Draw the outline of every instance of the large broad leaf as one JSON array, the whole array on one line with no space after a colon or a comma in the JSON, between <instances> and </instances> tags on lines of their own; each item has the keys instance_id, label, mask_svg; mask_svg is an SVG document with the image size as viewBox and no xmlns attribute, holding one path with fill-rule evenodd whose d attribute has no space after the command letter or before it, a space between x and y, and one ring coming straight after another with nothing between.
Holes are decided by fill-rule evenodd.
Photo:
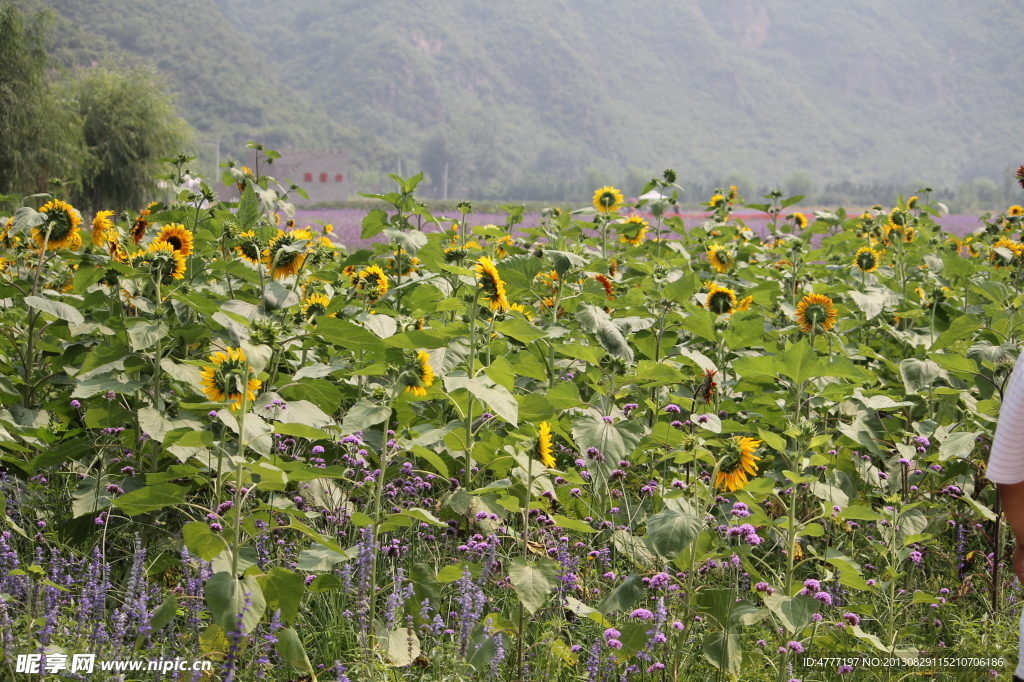
<instances>
[{"instance_id":1,"label":"large broad leaf","mask_svg":"<svg viewBox=\"0 0 1024 682\"><path fill-rule=\"evenodd\" d=\"M410 255L415 255L428 241L427 237L422 231L415 229L410 230L406 232L393 228L386 228L383 231L391 240Z\"/></svg>"},{"instance_id":2,"label":"large broad leaf","mask_svg":"<svg viewBox=\"0 0 1024 682\"><path fill-rule=\"evenodd\" d=\"M149 349L155 345L157 341L167 335L169 328L165 322L161 321L156 323L143 322L134 324L128 327L128 334L132 350L137 351Z\"/></svg>"},{"instance_id":3,"label":"large broad leaf","mask_svg":"<svg viewBox=\"0 0 1024 682\"><path fill-rule=\"evenodd\" d=\"M531 343L546 336L545 332L539 329L527 321L520 318L512 317L500 322L495 323L494 330L499 333L517 340L525 344Z\"/></svg>"},{"instance_id":4,"label":"large broad leaf","mask_svg":"<svg viewBox=\"0 0 1024 682\"><path fill-rule=\"evenodd\" d=\"M375 404L366 399L362 399L349 409L344 418L341 429L343 435L365 430L371 426L386 421L391 414L391 408Z\"/></svg>"},{"instance_id":5,"label":"large broad leaf","mask_svg":"<svg viewBox=\"0 0 1024 682\"><path fill-rule=\"evenodd\" d=\"M244 416L244 433L242 441L245 446L260 454L269 455L273 446L272 427L260 418L250 414ZM242 416L225 409L218 412L218 418L237 435L239 431L238 419Z\"/></svg>"},{"instance_id":6,"label":"large broad leaf","mask_svg":"<svg viewBox=\"0 0 1024 682\"><path fill-rule=\"evenodd\" d=\"M509 570L509 577L523 606L532 614L547 602L549 596L554 589L557 578L557 570L555 565L550 559L542 558L536 563L528 562L524 557L516 557L511 563Z\"/></svg>"},{"instance_id":7,"label":"large broad leaf","mask_svg":"<svg viewBox=\"0 0 1024 682\"><path fill-rule=\"evenodd\" d=\"M676 557L698 537L703 524L702 519L670 509L667 509L647 519L647 531L644 540L647 545L665 559L671 562Z\"/></svg>"},{"instance_id":8,"label":"large broad leaf","mask_svg":"<svg viewBox=\"0 0 1024 682\"><path fill-rule=\"evenodd\" d=\"M307 654L296 631L293 628L289 627L283 629L277 633L277 642L276 649L278 653L286 662L295 667L308 673L312 674L314 671Z\"/></svg>"},{"instance_id":9,"label":"large broad leaf","mask_svg":"<svg viewBox=\"0 0 1024 682\"><path fill-rule=\"evenodd\" d=\"M583 329L595 335L602 347L611 355L628 363L633 362L633 352L622 332L604 310L591 305L583 305L577 311L575 317Z\"/></svg>"},{"instance_id":10,"label":"large broad leaf","mask_svg":"<svg viewBox=\"0 0 1024 682\"><path fill-rule=\"evenodd\" d=\"M881 313L884 308L887 298L886 291L879 289L870 288L864 293L854 290L847 292L861 310L865 314L866 320L871 320Z\"/></svg>"},{"instance_id":11,"label":"large broad leaf","mask_svg":"<svg viewBox=\"0 0 1024 682\"><path fill-rule=\"evenodd\" d=\"M246 182L246 186L240 198L237 211L236 218L239 224L239 232L250 230L254 227L259 215L259 205L258 198L251 182Z\"/></svg>"},{"instance_id":12,"label":"large broad leaf","mask_svg":"<svg viewBox=\"0 0 1024 682\"><path fill-rule=\"evenodd\" d=\"M525 289L530 289L535 278L542 268L543 260L529 255L514 255L501 260L498 264L499 275L509 284Z\"/></svg>"},{"instance_id":13,"label":"large broad leaf","mask_svg":"<svg viewBox=\"0 0 1024 682\"><path fill-rule=\"evenodd\" d=\"M767 607L774 613L785 628L791 633L795 633L801 630L810 623L813 615L817 610L819 602L808 596L799 595L795 597L789 597L776 593L765 597L764 600Z\"/></svg>"},{"instance_id":14,"label":"large broad leaf","mask_svg":"<svg viewBox=\"0 0 1024 682\"><path fill-rule=\"evenodd\" d=\"M976 316L969 314L965 314L958 317L952 321L948 328L939 335L932 344L930 350L935 351L943 349L952 345L957 341L973 334L976 330L980 328L981 324ZM965 259L957 258L958 262Z\"/></svg>"},{"instance_id":15,"label":"large broad leaf","mask_svg":"<svg viewBox=\"0 0 1024 682\"><path fill-rule=\"evenodd\" d=\"M777 357L775 367L778 373L791 379L795 384L799 384L811 378L819 376L828 371L823 367L823 363L816 352L809 344L806 339L802 339Z\"/></svg>"},{"instance_id":16,"label":"large broad leaf","mask_svg":"<svg viewBox=\"0 0 1024 682\"><path fill-rule=\"evenodd\" d=\"M293 623L299 612L300 603L305 590L303 577L286 568L279 567L274 569L268 574L256 576L268 607L272 610L279 609L283 620L289 624Z\"/></svg>"},{"instance_id":17,"label":"large broad leaf","mask_svg":"<svg viewBox=\"0 0 1024 682\"><path fill-rule=\"evenodd\" d=\"M561 278L569 269L584 267L587 263L586 259L579 255L570 252L555 250L545 250L545 255Z\"/></svg>"},{"instance_id":18,"label":"large broad leaf","mask_svg":"<svg viewBox=\"0 0 1024 682\"><path fill-rule=\"evenodd\" d=\"M352 350L373 351L382 349L381 339L371 332L348 321L329 317L319 317L317 321L316 333L329 343L335 345Z\"/></svg>"},{"instance_id":19,"label":"large broad leaf","mask_svg":"<svg viewBox=\"0 0 1024 682\"><path fill-rule=\"evenodd\" d=\"M415 631L402 627L388 632L386 646L388 662L392 667L405 667L411 665L419 656L421 652L421 645Z\"/></svg>"},{"instance_id":20,"label":"large broad leaf","mask_svg":"<svg viewBox=\"0 0 1024 682\"><path fill-rule=\"evenodd\" d=\"M643 593L643 584L640 576L630 576L619 585L598 605L597 610L601 613L607 615L615 612L624 613L630 610Z\"/></svg>"},{"instance_id":21,"label":"large broad leaf","mask_svg":"<svg viewBox=\"0 0 1024 682\"><path fill-rule=\"evenodd\" d=\"M706 636L702 645L702 651L705 657L712 665L733 675L739 675L742 667L743 653L739 634L718 631L710 633Z\"/></svg>"},{"instance_id":22,"label":"large broad leaf","mask_svg":"<svg viewBox=\"0 0 1024 682\"><path fill-rule=\"evenodd\" d=\"M575 420L572 427L572 435L580 451L584 452L589 448L594 447L605 456L604 461L592 467L596 479L605 480L610 472L616 467L619 460L627 459L639 443L643 434L640 426L629 422L610 423L591 415L585 415Z\"/></svg>"},{"instance_id":23,"label":"large broad leaf","mask_svg":"<svg viewBox=\"0 0 1024 682\"><path fill-rule=\"evenodd\" d=\"M259 622L265 610L266 604L260 585L252 575L239 580L225 570L217 573L207 581L204 590L206 602L213 616L213 620L227 632L238 631L239 620L243 634L251 632Z\"/></svg>"},{"instance_id":24,"label":"large broad leaf","mask_svg":"<svg viewBox=\"0 0 1024 682\"><path fill-rule=\"evenodd\" d=\"M201 521L193 521L183 527L183 538L185 545L192 554L206 561L211 561L227 548L227 543L223 537L211 530L208 524Z\"/></svg>"},{"instance_id":25,"label":"large broad leaf","mask_svg":"<svg viewBox=\"0 0 1024 682\"><path fill-rule=\"evenodd\" d=\"M514 426L518 425L518 404L511 392L502 386L495 384L490 378L478 377L471 379L467 377L448 376L444 378L445 389L450 392L463 388L467 390L475 397L482 402L497 415Z\"/></svg>"},{"instance_id":26,"label":"large broad leaf","mask_svg":"<svg viewBox=\"0 0 1024 682\"><path fill-rule=\"evenodd\" d=\"M934 360L921 360L914 358L906 358L899 363L900 371L907 394L913 394L927 388L931 388L936 379L946 376L946 372Z\"/></svg>"},{"instance_id":27,"label":"large broad leaf","mask_svg":"<svg viewBox=\"0 0 1024 682\"><path fill-rule=\"evenodd\" d=\"M361 239L368 239L373 237L387 229L389 225L387 212L382 209L373 209L367 213L362 222Z\"/></svg>"},{"instance_id":28,"label":"large broad leaf","mask_svg":"<svg viewBox=\"0 0 1024 682\"><path fill-rule=\"evenodd\" d=\"M85 319L81 312L69 304L44 298L37 296L29 296L24 299L24 303L29 306L36 309L47 313L73 324L80 324L84 323Z\"/></svg>"},{"instance_id":29,"label":"large broad leaf","mask_svg":"<svg viewBox=\"0 0 1024 682\"><path fill-rule=\"evenodd\" d=\"M126 515L132 516L173 506L183 504L188 488L169 483L161 483L161 484L143 487L113 499L112 504L123 511Z\"/></svg>"}]
</instances>

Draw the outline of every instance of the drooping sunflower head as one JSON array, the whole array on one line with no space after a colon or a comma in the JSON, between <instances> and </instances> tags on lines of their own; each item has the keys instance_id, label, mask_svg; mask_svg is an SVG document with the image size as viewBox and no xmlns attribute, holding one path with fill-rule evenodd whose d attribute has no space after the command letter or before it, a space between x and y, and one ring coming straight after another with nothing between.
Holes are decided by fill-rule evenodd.
<instances>
[{"instance_id":1,"label":"drooping sunflower head","mask_svg":"<svg viewBox=\"0 0 1024 682\"><path fill-rule=\"evenodd\" d=\"M263 251L263 263L270 269L272 278L276 280L297 274L302 267L306 256L305 250L296 244L298 240L293 233L288 233L278 230L277 236L269 243L268 248Z\"/></svg>"},{"instance_id":2,"label":"drooping sunflower head","mask_svg":"<svg viewBox=\"0 0 1024 682\"><path fill-rule=\"evenodd\" d=\"M200 373L202 381L203 391L212 401L219 402L232 401L229 409L236 410L241 408L243 402L253 402L256 397L255 392L263 386L260 380L252 378L256 373L248 366L243 349L229 347L222 351L209 356L209 361L215 366L204 368Z\"/></svg>"},{"instance_id":3,"label":"drooping sunflower head","mask_svg":"<svg viewBox=\"0 0 1024 682\"><path fill-rule=\"evenodd\" d=\"M133 223L130 233L131 238L133 243L137 245L141 243L149 226L149 222L147 218L150 214L150 209L143 209L139 214Z\"/></svg>"},{"instance_id":4,"label":"drooping sunflower head","mask_svg":"<svg viewBox=\"0 0 1024 682\"><path fill-rule=\"evenodd\" d=\"M240 241L234 248L240 257L248 261L254 265L259 265L264 248L255 231L250 230L238 234L236 238Z\"/></svg>"},{"instance_id":5,"label":"drooping sunflower head","mask_svg":"<svg viewBox=\"0 0 1024 682\"><path fill-rule=\"evenodd\" d=\"M810 294L803 297L796 307L796 319L804 333L821 332L827 332L834 326L837 316L837 310L834 306L831 298L821 294Z\"/></svg>"},{"instance_id":6,"label":"drooping sunflower head","mask_svg":"<svg viewBox=\"0 0 1024 682\"><path fill-rule=\"evenodd\" d=\"M906 204L908 210L912 210L916 209L919 200L917 196L912 196L907 200Z\"/></svg>"},{"instance_id":7,"label":"drooping sunflower head","mask_svg":"<svg viewBox=\"0 0 1024 682\"><path fill-rule=\"evenodd\" d=\"M808 221L807 217L803 213L799 212L795 212L790 216L793 220L794 226L800 229L806 228Z\"/></svg>"},{"instance_id":8,"label":"drooping sunflower head","mask_svg":"<svg viewBox=\"0 0 1024 682\"><path fill-rule=\"evenodd\" d=\"M882 252L876 251L870 247L862 247L855 253L854 260L854 265L861 271L865 273L870 273L877 270L881 262Z\"/></svg>"},{"instance_id":9,"label":"drooping sunflower head","mask_svg":"<svg viewBox=\"0 0 1024 682\"><path fill-rule=\"evenodd\" d=\"M419 397L425 396L428 388L432 386L436 377L430 363L429 354L424 350L419 350L400 377L400 381L405 385L404 391Z\"/></svg>"},{"instance_id":10,"label":"drooping sunflower head","mask_svg":"<svg viewBox=\"0 0 1024 682\"><path fill-rule=\"evenodd\" d=\"M53 251L62 248L72 248L77 236L80 245L79 229L82 219L78 211L68 203L55 199L44 204L38 211L44 215L44 222L39 226L32 229L32 236L38 247L42 248L45 242L46 250Z\"/></svg>"},{"instance_id":11,"label":"drooping sunflower head","mask_svg":"<svg viewBox=\"0 0 1024 682\"><path fill-rule=\"evenodd\" d=\"M325 315L331 299L323 293L313 293L306 298L302 306L302 318L305 320ZM333 313L329 316L336 316Z\"/></svg>"},{"instance_id":12,"label":"drooping sunflower head","mask_svg":"<svg viewBox=\"0 0 1024 682\"><path fill-rule=\"evenodd\" d=\"M648 222L639 215L632 215L620 224L620 242L629 244L635 246L639 246L644 242L645 236L649 226Z\"/></svg>"},{"instance_id":13,"label":"drooping sunflower head","mask_svg":"<svg viewBox=\"0 0 1024 682\"><path fill-rule=\"evenodd\" d=\"M903 230L903 241L906 243L912 243L916 236L916 232L914 226L906 226Z\"/></svg>"},{"instance_id":14,"label":"drooping sunflower head","mask_svg":"<svg viewBox=\"0 0 1024 682\"><path fill-rule=\"evenodd\" d=\"M518 312L524 316L528 321L533 321L533 311L531 308L527 308L524 304L520 303L512 303L509 307L509 311L514 311Z\"/></svg>"},{"instance_id":15,"label":"drooping sunflower head","mask_svg":"<svg viewBox=\"0 0 1024 682\"><path fill-rule=\"evenodd\" d=\"M910 217L906 210L895 207L889 212L889 223L901 227L906 226L909 222Z\"/></svg>"},{"instance_id":16,"label":"drooping sunflower head","mask_svg":"<svg viewBox=\"0 0 1024 682\"><path fill-rule=\"evenodd\" d=\"M173 250L178 252L183 256L188 256L193 252L194 246L194 240L192 232L182 225L175 223L170 223L163 226L154 239L154 243L158 243L163 242L169 244Z\"/></svg>"},{"instance_id":17,"label":"drooping sunflower head","mask_svg":"<svg viewBox=\"0 0 1024 682\"><path fill-rule=\"evenodd\" d=\"M246 181L251 181L255 183L256 177L253 171L248 167L243 165L239 168L242 178L235 183L239 193L243 193L246 185Z\"/></svg>"},{"instance_id":18,"label":"drooping sunflower head","mask_svg":"<svg viewBox=\"0 0 1024 682\"><path fill-rule=\"evenodd\" d=\"M624 202L623 194L617 189L611 186L604 186L596 191L593 197L593 204L598 213L603 214L615 213Z\"/></svg>"},{"instance_id":19,"label":"drooping sunflower head","mask_svg":"<svg viewBox=\"0 0 1024 682\"><path fill-rule=\"evenodd\" d=\"M749 482L748 476L756 476L758 469L756 462L761 459L754 454L762 442L751 437L734 436L732 440L727 442L718 464L718 472L716 478L716 487L727 492L732 492L746 486Z\"/></svg>"},{"instance_id":20,"label":"drooping sunflower head","mask_svg":"<svg viewBox=\"0 0 1024 682\"><path fill-rule=\"evenodd\" d=\"M720 273L726 273L735 263L735 253L731 250L719 244L715 243L709 246L707 251L708 259L713 268Z\"/></svg>"},{"instance_id":21,"label":"drooping sunflower head","mask_svg":"<svg viewBox=\"0 0 1024 682\"><path fill-rule=\"evenodd\" d=\"M1024 216L1024 208L1020 205L1011 205L1007 211L1007 215L1011 217L1017 217Z\"/></svg>"},{"instance_id":22,"label":"drooping sunflower head","mask_svg":"<svg viewBox=\"0 0 1024 682\"><path fill-rule=\"evenodd\" d=\"M511 235L505 235L495 240L495 254L500 258L508 257L509 251L504 247L513 245L514 241Z\"/></svg>"},{"instance_id":23,"label":"drooping sunflower head","mask_svg":"<svg viewBox=\"0 0 1024 682\"><path fill-rule=\"evenodd\" d=\"M598 274L593 277L602 285L603 289L604 288L607 300L615 300L614 286L613 282L609 278L602 274Z\"/></svg>"},{"instance_id":24,"label":"drooping sunflower head","mask_svg":"<svg viewBox=\"0 0 1024 682\"><path fill-rule=\"evenodd\" d=\"M466 258L468 251L465 247L457 245L445 248L443 252L446 263L456 263Z\"/></svg>"},{"instance_id":25,"label":"drooping sunflower head","mask_svg":"<svg viewBox=\"0 0 1024 682\"><path fill-rule=\"evenodd\" d=\"M91 241L92 245L98 248L106 246L109 242L117 239L117 230L110 218L116 212L108 210L97 212L92 222L92 228Z\"/></svg>"},{"instance_id":26,"label":"drooping sunflower head","mask_svg":"<svg viewBox=\"0 0 1024 682\"><path fill-rule=\"evenodd\" d=\"M160 277L162 284L169 284L176 280L184 279L187 266L187 259L183 254L173 249L170 243L153 241L146 251L146 258L151 274Z\"/></svg>"},{"instance_id":27,"label":"drooping sunflower head","mask_svg":"<svg viewBox=\"0 0 1024 682\"><path fill-rule=\"evenodd\" d=\"M749 310L751 305L753 301L753 295L749 295L740 300L735 309L736 312L743 312Z\"/></svg>"},{"instance_id":28,"label":"drooping sunflower head","mask_svg":"<svg viewBox=\"0 0 1024 682\"><path fill-rule=\"evenodd\" d=\"M557 465L553 452L553 442L550 423L546 421L542 421L539 428L539 434L536 449L536 454L540 457L541 461L546 468L553 468Z\"/></svg>"},{"instance_id":29,"label":"drooping sunflower head","mask_svg":"<svg viewBox=\"0 0 1024 682\"><path fill-rule=\"evenodd\" d=\"M726 287L721 287L714 283L711 283L705 304L706 308L712 312L719 315L732 313L737 307L737 298L734 290Z\"/></svg>"},{"instance_id":30,"label":"drooping sunflower head","mask_svg":"<svg viewBox=\"0 0 1024 682\"><path fill-rule=\"evenodd\" d=\"M1024 256L1024 244L1015 241L1006 237L1002 237L992 245L990 252L989 259L996 267L1002 267ZM1012 255L1008 258L1005 255L1005 251Z\"/></svg>"},{"instance_id":31,"label":"drooping sunflower head","mask_svg":"<svg viewBox=\"0 0 1024 682\"><path fill-rule=\"evenodd\" d=\"M1015 176L1018 181L1019 185L1024 189L1024 163L1015 171Z\"/></svg>"},{"instance_id":32,"label":"drooping sunflower head","mask_svg":"<svg viewBox=\"0 0 1024 682\"><path fill-rule=\"evenodd\" d=\"M365 297L368 302L375 302L381 299L387 294L389 287L389 281L387 276L379 265L372 265L359 271L358 278L356 286L361 295Z\"/></svg>"},{"instance_id":33,"label":"drooping sunflower head","mask_svg":"<svg viewBox=\"0 0 1024 682\"><path fill-rule=\"evenodd\" d=\"M503 312L509 310L509 303L507 299L505 285L492 259L487 256L483 256L478 261L474 268L476 272L479 285L482 290L482 296L489 302L491 310Z\"/></svg>"}]
</instances>

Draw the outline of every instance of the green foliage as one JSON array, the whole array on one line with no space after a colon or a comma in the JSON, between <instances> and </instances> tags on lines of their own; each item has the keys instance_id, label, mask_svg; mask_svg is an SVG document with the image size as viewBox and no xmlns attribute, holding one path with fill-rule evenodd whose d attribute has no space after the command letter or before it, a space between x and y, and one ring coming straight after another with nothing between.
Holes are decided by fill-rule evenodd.
<instances>
[{"instance_id":1,"label":"green foliage","mask_svg":"<svg viewBox=\"0 0 1024 682\"><path fill-rule=\"evenodd\" d=\"M188 125L175 115L170 93L154 72L141 69L129 71L112 71L101 68L90 68L79 73L74 82L77 105L83 122L83 131L90 158L90 167L81 184L78 200L90 204L93 213L106 209L121 210L140 207L156 190L156 176L161 169L159 159L176 155L190 144Z\"/></svg>"}]
</instances>

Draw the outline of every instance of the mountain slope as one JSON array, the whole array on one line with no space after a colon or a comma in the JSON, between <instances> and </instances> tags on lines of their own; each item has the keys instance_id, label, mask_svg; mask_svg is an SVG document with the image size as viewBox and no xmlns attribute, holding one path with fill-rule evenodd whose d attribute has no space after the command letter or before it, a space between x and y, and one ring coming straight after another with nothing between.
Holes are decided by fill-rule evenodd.
<instances>
[{"instance_id":1,"label":"mountain slope","mask_svg":"<svg viewBox=\"0 0 1024 682\"><path fill-rule=\"evenodd\" d=\"M485 196L534 177L549 183L588 164L611 171L633 165L655 170L671 164L685 177L706 177L739 171L761 182L778 182L799 170L820 181L907 181L917 178L946 186L980 175L997 177L1024 157L1024 143L1015 128L1024 107L1024 54L1014 46L1024 22L1024 5L994 0L973 3L866 0L782 0L769 4L743 0L681 0L675 3L631 0L481 2L470 0L401 2L354 0L214 0L238 30L266 49L271 67L279 77L335 117L387 139L437 175L447 160L453 180L471 192Z\"/></svg>"}]
</instances>

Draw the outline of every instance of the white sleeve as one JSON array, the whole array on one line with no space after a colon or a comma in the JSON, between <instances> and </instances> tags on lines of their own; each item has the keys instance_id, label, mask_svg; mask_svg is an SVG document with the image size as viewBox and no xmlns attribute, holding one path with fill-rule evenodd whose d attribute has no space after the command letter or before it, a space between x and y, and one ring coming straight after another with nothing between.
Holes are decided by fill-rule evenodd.
<instances>
[{"instance_id":1,"label":"white sleeve","mask_svg":"<svg viewBox=\"0 0 1024 682\"><path fill-rule=\"evenodd\" d=\"M1009 484L1024 482L1024 360L1019 360L1016 364L1005 389L996 430L985 477L996 483Z\"/></svg>"}]
</instances>

